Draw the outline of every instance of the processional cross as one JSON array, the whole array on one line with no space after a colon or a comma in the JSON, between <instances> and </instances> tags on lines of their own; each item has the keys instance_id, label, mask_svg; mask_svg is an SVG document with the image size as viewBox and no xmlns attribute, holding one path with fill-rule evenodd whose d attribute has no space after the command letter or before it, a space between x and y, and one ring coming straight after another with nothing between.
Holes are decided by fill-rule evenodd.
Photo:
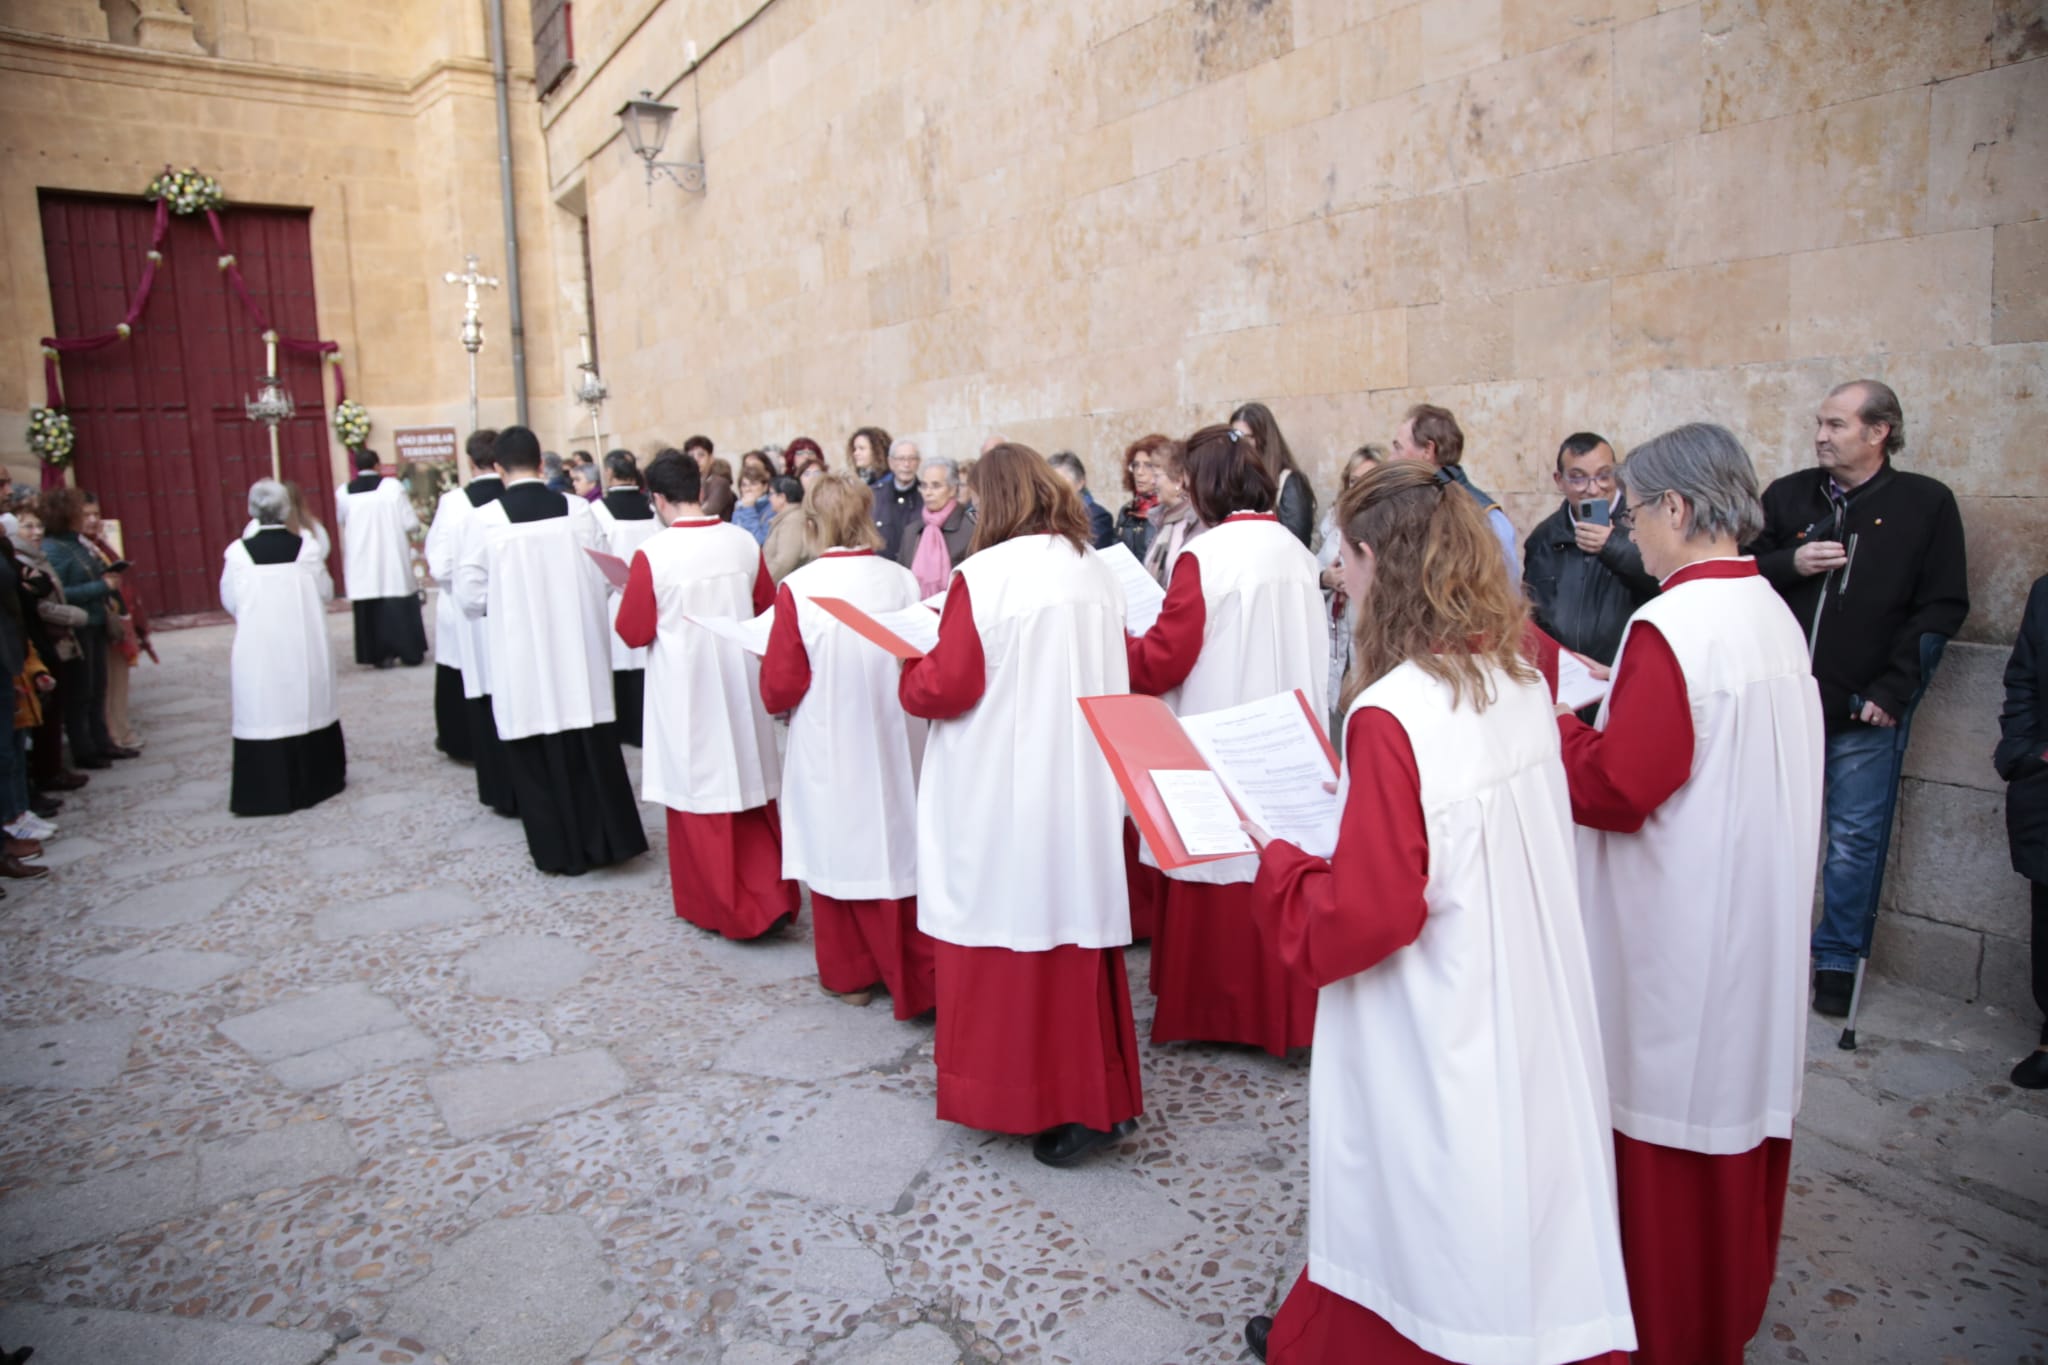
<instances>
[{"instance_id":1,"label":"processional cross","mask_svg":"<svg viewBox=\"0 0 2048 1365\"><path fill-rule=\"evenodd\" d=\"M446 272L444 278L447 284L465 286L464 316L460 334L460 342L469 356L469 431L473 433L480 428L478 397L477 356L484 343L484 335L479 313L478 287L499 288L499 279L479 273L479 258L472 253L465 256L465 272Z\"/></svg>"}]
</instances>

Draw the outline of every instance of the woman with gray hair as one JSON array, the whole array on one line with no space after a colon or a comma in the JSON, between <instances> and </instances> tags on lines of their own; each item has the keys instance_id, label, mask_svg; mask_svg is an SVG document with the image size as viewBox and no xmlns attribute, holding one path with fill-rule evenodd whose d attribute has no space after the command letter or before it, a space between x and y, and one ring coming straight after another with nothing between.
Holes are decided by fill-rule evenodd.
<instances>
[{"instance_id":1,"label":"woman with gray hair","mask_svg":"<svg viewBox=\"0 0 2048 1365\"><path fill-rule=\"evenodd\" d=\"M1737 1359L1760 1323L1772 1283L1805 1050L1805 983L1821 821L1823 729L1819 698L1798 624L1741 546L1762 524L1755 469L1736 437L1720 426L1691 423L1639 445L1617 473L1629 505L1622 517L1663 590L1631 616L1612 669L1612 688L1592 726L1557 707L1577 839L1580 892L1611 1095L1623 1253L1640 1341L1638 1363Z\"/></svg>"},{"instance_id":2,"label":"woman with gray hair","mask_svg":"<svg viewBox=\"0 0 2048 1365\"><path fill-rule=\"evenodd\" d=\"M252 485L247 505L256 529L227 548L219 593L223 608L237 621L230 666L233 749L230 808L237 815L281 815L318 804L345 787L345 748L337 711L335 669L327 632L325 605L334 595L320 543L291 529L292 505L289 489L267 478Z\"/></svg>"}]
</instances>

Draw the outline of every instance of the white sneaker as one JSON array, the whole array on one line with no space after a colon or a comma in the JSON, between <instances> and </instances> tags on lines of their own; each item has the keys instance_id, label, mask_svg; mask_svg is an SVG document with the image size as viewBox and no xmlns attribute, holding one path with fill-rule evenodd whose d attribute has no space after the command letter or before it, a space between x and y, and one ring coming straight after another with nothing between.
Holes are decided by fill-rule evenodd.
<instances>
[{"instance_id":1,"label":"white sneaker","mask_svg":"<svg viewBox=\"0 0 2048 1365\"><path fill-rule=\"evenodd\" d=\"M25 812L14 823L5 827L6 833L18 839L42 840L54 836L58 827L31 812Z\"/></svg>"}]
</instances>

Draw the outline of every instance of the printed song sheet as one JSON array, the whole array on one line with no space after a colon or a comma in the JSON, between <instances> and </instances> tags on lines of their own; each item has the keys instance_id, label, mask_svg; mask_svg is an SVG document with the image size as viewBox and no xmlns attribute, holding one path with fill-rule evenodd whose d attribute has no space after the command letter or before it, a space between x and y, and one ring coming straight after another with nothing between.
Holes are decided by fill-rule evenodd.
<instances>
[{"instance_id":1,"label":"printed song sheet","mask_svg":"<svg viewBox=\"0 0 2048 1365\"><path fill-rule=\"evenodd\" d=\"M899 658L907 660L921 658L937 644L939 619L920 604L899 611L871 614L842 599L821 596L811 599L815 605L865 638Z\"/></svg>"},{"instance_id":2,"label":"printed song sheet","mask_svg":"<svg viewBox=\"0 0 2048 1365\"><path fill-rule=\"evenodd\" d=\"M711 633L738 645L753 655L764 656L767 650L775 611L771 609L753 618L706 617L689 616L685 619Z\"/></svg>"},{"instance_id":3,"label":"printed song sheet","mask_svg":"<svg viewBox=\"0 0 2048 1365\"><path fill-rule=\"evenodd\" d=\"M1583 660L1568 650L1560 649L1558 656L1558 702L1576 711L1603 700L1609 691L1610 683L1593 677Z\"/></svg>"},{"instance_id":4,"label":"printed song sheet","mask_svg":"<svg viewBox=\"0 0 2048 1365\"><path fill-rule=\"evenodd\" d=\"M1165 598L1164 592L1125 545L1119 543L1104 549L1097 549L1094 553L1112 570L1124 592L1127 610L1126 630L1135 635L1142 635L1156 621Z\"/></svg>"},{"instance_id":5,"label":"printed song sheet","mask_svg":"<svg viewBox=\"0 0 2048 1365\"><path fill-rule=\"evenodd\" d=\"M1329 857L1335 849L1339 812L1337 797L1323 785L1336 779L1327 747L1298 693L1289 692L1232 708L1180 718L1182 727L1247 817L1275 838L1287 840L1314 856Z\"/></svg>"},{"instance_id":6,"label":"printed song sheet","mask_svg":"<svg viewBox=\"0 0 2048 1365\"><path fill-rule=\"evenodd\" d=\"M1241 828L1241 818L1214 773L1206 770L1150 770L1149 774L1187 854L1194 856L1253 853L1255 846Z\"/></svg>"},{"instance_id":7,"label":"printed song sheet","mask_svg":"<svg viewBox=\"0 0 2048 1365\"><path fill-rule=\"evenodd\" d=\"M594 561L609 583L614 589L623 590L628 582L629 574L629 566L626 560L603 551L586 548L586 553Z\"/></svg>"},{"instance_id":8,"label":"printed song sheet","mask_svg":"<svg viewBox=\"0 0 2048 1365\"><path fill-rule=\"evenodd\" d=\"M939 617L924 605L920 604L896 611L872 614L872 619L922 652L928 654L936 645L939 637Z\"/></svg>"}]
</instances>

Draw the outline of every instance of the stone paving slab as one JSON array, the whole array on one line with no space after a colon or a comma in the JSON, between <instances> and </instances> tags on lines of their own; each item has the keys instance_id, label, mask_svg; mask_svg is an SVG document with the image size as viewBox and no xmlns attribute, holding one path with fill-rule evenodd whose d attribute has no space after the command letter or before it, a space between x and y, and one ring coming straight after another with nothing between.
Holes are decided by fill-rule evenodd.
<instances>
[{"instance_id":1,"label":"stone paving slab","mask_svg":"<svg viewBox=\"0 0 2048 1365\"><path fill-rule=\"evenodd\" d=\"M469 896L453 888L441 887L396 893L365 902L330 907L317 913L312 924L315 938L325 942L462 922L482 914L484 909Z\"/></svg>"},{"instance_id":2,"label":"stone paving slab","mask_svg":"<svg viewBox=\"0 0 2048 1365\"><path fill-rule=\"evenodd\" d=\"M329 1334L205 1320L162 1313L143 1313L19 1303L0 1309L0 1348L35 1347L34 1365L313 1365L327 1358L335 1340Z\"/></svg>"},{"instance_id":3,"label":"stone paving slab","mask_svg":"<svg viewBox=\"0 0 2048 1365\"><path fill-rule=\"evenodd\" d=\"M1965 1139L1958 1152L1957 1174L2036 1204L2048 1206L2048 1116L2008 1111L1998 1116L1987 1128ZM2043 1302L2043 1322L2048 1325L2048 1302Z\"/></svg>"},{"instance_id":4,"label":"stone paving slab","mask_svg":"<svg viewBox=\"0 0 2048 1365\"><path fill-rule=\"evenodd\" d=\"M386 1326L429 1344L457 1365L556 1365L583 1354L633 1307L630 1298L621 1292L605 1260L598 1237L585 1219L572 1216L534 1216L491 1221L436 1254L432 1271L423 1280L401 1291L391 1301Z\"/></svg>"},{"instance_id":5,"label":"stone paving slab","mask_svg":"<svg viewBox=\"0 0 2048 1365\"><path fill-rule=\"evenodd\" d=\"M1122 1161L1094 1161L1066 1171L1048 1167L1033 1158L1028 1141L994 1142L977 1149L977 1159L989 1165L1036 1206L1053 1212L1060 1224L1079 1233L1105 1261L1112 1263L1153 1258L1188 1241L1187 1256L1199 1260L1211 1252L1195 1236L1203 1231L1203 1223L1163 1194L1154 1178Z\"/></svg>"},{"instance_id":6,"label":"stone paving slab","mask_svg":"<svg viewBox=\"0 0 2048 1365\"><path fill-rule=\"evenodd\" d=\"M440 1053L436 1042L408 1022L396 1028L364 1034L271 1063L269 1070L284 1084L296 1090L313 1091L336 1085L361 1075L409 1062L430 1060Z\"/></svg>"},{"instance_id":7,"label":"stone paving slab","mask_svg":"<svg viewBox=\"0 0 2048 1365\"><path fill-rule=\"evenodd\" d=\"M54 870L70 867L108 852L110 846L98 840L78 835L64 835L45 844L43 854L36 861Z\"/></svg>"},{"instance_id":8,"label":"stone paving slab","mask_svg":"<svg viewBox=\"0 0 2048 1365\"><path fill-rule=\"evenodd\" d=\"M111 1085L124 1070L140 1020L123 1016L36 1028L0 1030L0 1086L30 1086L42 1088L87 1088Z\"/></svg>"},{"instance_id":9,"label":"stone paving slab","mask_svg":"<svg viewBox=\"0 0 2048 1365\"><path fill-rule=\"evenodd\" d=\"M792 1135L781 1142L756 1182L761 1188L810 1199L880 1211L895 1208L913 1178L960 1130L939 1123L929 1102L857 1090L828 1098L815 1113L800 1121Z\"/></svg>"},{"instance_id":10,"label":"stone paving slab","mask_svg":"<svg viewBox=\"0 0 2048 1365\"><path fill-rule=\"evenodd\" d=\"M12 1265L37 1259L67 1247L91 1244L135 1229L153 1226L190 1210L197 1197L197 1160L189 1154L181 1154L70 1183L14 1192L0 1200L0 1264Z\"/></svg>"},{"instance_id":11,"label":"stone paving slab","mask_svg":"<svg viewBox=\"0 0 2048 1365\"><path fill-rule=\"evenodd\" d=\"M954 1365L961 1360L959 1347L944 1331L930 1324L919 1324L899 1333L881 1345L851 1358L858 1365Z\"/></svg>"},{"instance_id":12,"label":"stone paving slab","mask_svg":"<svg viewBox=\"0 0 2048 1365\"><path fill-rule=\"evenodd\" d=\"M346 1126L337 1119L293 1124L240 1139L217 1141L200 1149L197 1177L197 1198L200 1206L212 1206L237 1196L298 1187L316 1179L349 1175L361 1161L347 1134Z\"/></svg>"},{"instance_id":13,"label":"stone paving slab","mask_svg":"<svg viewBox=\"0 0 2048 1365\"><path fill-rule=\"evenodd\" d=\"M135 949L88 958L72 969L72 975L107 984L130 985L177 994L190 994L248 967L250 960L234 954L170 948L149 950Z\"/></svg>"},{"instance_id":14,"label":"stone paving slab","mask_svg":"<svg viewBox=\"0 0 2048 1365\"><path fill-rule=\"evenodd\" d=\"M219 1031L260 1060L268 1062L312 1051L347 1039L394 1028L410 1022L396 1005L361 982L352 982L291 999L221 1022Z\"/></svg>"},{"instance_id":15,"label":"stone paving slab","mask_svg":"<svg viewBox=\"0 0 2048 1365\"><path fill-rule=\"evenodd\" d=\"M492 938L463 956L458 963L475 994L531 1001L545 1001L574 985L589 973L598 960L566 938L555 935L510 934Z\"/></svg>"},{"instance_id":16,"label":"stone paving slab","mask_svg":"<svg viewBox=\"0 0 2048 1365\"><path fill-rule=\"evenodd\" d=\"M150 885L110 902L89 916L94 923L136 929L157 929L197 922L208 917L241 892L253 878L247 873L200 876Z\"/></svg>"},{"instance_id":17,"label":"stone paving slab","mask_svg":"<svg viewBox=\"0 0 2048 1365\"><path fill-rule=\"evenodd\" d=\"M721 1069L795 1081L824 1080L900 1062L906 1053L930 1040L930 1029L921 1025L907 1025L894 1019L884 997L862 1009L838 1001L821 1000L780 1011L738 1038L717 1061Z\"/></svg>"},{"instance_id":18,"label":"stone paving slab","mask_svg":"<svg viewBox=\"0 0 2048 1365\"><path fill-rule=\"evenodd\" d=\"M515 1062L501 1062L441 1072L429 1078L428 1088L450 1133L459 1139L468 1139L548 1119L598 1104L624 1092L631 1082L608 1052L600 1049Z\"/></svg>"}]
</instances>

